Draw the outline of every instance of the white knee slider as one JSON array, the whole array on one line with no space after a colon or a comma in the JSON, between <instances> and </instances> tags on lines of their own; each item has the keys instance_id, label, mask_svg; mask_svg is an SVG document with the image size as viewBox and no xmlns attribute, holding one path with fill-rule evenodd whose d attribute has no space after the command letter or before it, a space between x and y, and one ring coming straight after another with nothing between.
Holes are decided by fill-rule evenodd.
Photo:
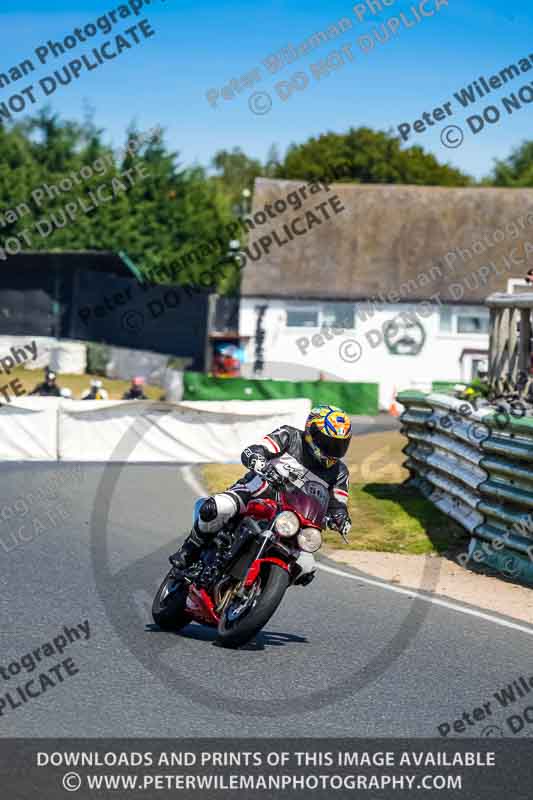
<instances>
[{"instance_id":1,"label":"white knee slider","mask_svg":"<svg viewBox=\"0 0 533 800\"><path fill-rule=\"evenodd\" d=\"M229 495L225 493L215 495L207 500L206 504L210 502L214 502L216 508L210 513L202 515L202 508L197 521L198 528L201 532L210 533L215 533L222 529L224 525L239 511L236 501ZM208 516L212 519L204 519L203 516Z\"/></svg>"}]
</instances>

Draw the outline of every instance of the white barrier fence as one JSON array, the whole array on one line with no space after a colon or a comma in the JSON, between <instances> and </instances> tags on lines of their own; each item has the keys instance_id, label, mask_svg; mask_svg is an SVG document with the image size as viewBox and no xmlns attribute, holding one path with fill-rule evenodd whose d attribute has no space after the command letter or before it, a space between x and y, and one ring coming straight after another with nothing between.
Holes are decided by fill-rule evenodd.
<instances>
[{"instance_id":1,"label":"white barrier fence","mask_svg":"<svg viewBox=\"0 0 533 800\"><path fill-rule=\"evenodd\" d=\"M27 335L11 335L7 336L0 336L0 354L9 355L12 348L21 348L34 341L37 349L37 358L25 361L24 369L31 370L43 369L48 366L57 373L76 374L85 374L87 365L87 344L82 342L67 340L60 340L50 337L43 337Z\"/></svg>"},{"instance_id":2,"label":"white barrier fence","mask_svg":"<svg viewBox=\"0 0 533 800\"><path fill-rule=\"evenodd\" d=\"M302 429L311 406L310 401L305 399L288 400L166 403L149 401L73 401L56 398L24 398L0 407L0 461L34 461L137 462L169 462L180 463L239 462L242 449L285 423Z\"/></svg>"}]
</instances>

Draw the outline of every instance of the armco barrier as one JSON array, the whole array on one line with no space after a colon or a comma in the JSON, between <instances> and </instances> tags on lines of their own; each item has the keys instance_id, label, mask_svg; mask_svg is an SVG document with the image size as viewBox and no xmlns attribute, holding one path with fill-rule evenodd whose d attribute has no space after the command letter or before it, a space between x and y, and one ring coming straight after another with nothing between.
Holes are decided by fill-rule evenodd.
<instances>
[{"instance_id":1,"label":"armco barrier","mask_svg":"<svg viewBox=\"0 0 533 800\"><path fill-rule=\"evenodd\" d=\"M401 417L402 431L407 437L405 466L410 472L409 482L441 510L462 525L472 536L468 557L493 567L503 573L533 583L533 417L515 418L511 415L503 415L490 407L476 410L463 401L441 394L406 391L398 394L398 401L406 408Z\"/></svg>"}]
</instances>

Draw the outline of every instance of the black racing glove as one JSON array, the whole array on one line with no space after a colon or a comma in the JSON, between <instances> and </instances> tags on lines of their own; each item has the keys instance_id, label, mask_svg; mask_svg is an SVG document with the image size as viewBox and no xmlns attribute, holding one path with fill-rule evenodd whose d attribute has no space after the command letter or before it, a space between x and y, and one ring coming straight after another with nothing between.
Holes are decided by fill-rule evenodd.
<instances>
[{"instance_id":1,"label":"black racing glove","mask_svg":"<svg viewBox=\"0 0 533 800\"><path fill-rule=\"evenodd\" d=\"M276 471L275 467L271 464L267 464L263 470L262 473L264 477L272 488L280 488L284 485L284 481L282 476Z\"/></svg>"},{"instance_id":2,"label":"black racing glove","mask_svg":"<svg viewBox=\"0 0 533 800\"><path fill-rule=\"evenodd\" d=\"M351 530L352 522L347 510L343 508L334 511L330 516L330 526L337 530L342 536L346 537Z\"/></svg>"},{"instance_id":3,"label":"black racing glove","mask_svg":"<svg viewBox=\"0 0 533 800\"><path fill-rule=\"evenodd\" d=\"M262 446L255 445L246 448L241 455L241 460L244 466L253 471L256 472L262 473L268 462L266 455L266 450Z\"/></svg>"}]
</instances>

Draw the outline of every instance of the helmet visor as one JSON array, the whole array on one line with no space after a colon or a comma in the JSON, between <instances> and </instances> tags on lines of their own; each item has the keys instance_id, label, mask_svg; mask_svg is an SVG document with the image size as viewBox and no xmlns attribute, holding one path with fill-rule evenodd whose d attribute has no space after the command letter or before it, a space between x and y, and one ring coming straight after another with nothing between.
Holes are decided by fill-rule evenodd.
<instances>
[{"instance_id":1,"label":"helmet visor","mask_svg":"<svg viewBox=\"0 0 533 800\"><path fill-rule=\"evenodd\" d=\"M314 442L319 448L322 454L330 458L338 459L343 457L346 453L349 447L351 436L344 438L334 438L327 435L318 429L316 425L311 425L311 435Z\"/></svg>"}]
</instances>

